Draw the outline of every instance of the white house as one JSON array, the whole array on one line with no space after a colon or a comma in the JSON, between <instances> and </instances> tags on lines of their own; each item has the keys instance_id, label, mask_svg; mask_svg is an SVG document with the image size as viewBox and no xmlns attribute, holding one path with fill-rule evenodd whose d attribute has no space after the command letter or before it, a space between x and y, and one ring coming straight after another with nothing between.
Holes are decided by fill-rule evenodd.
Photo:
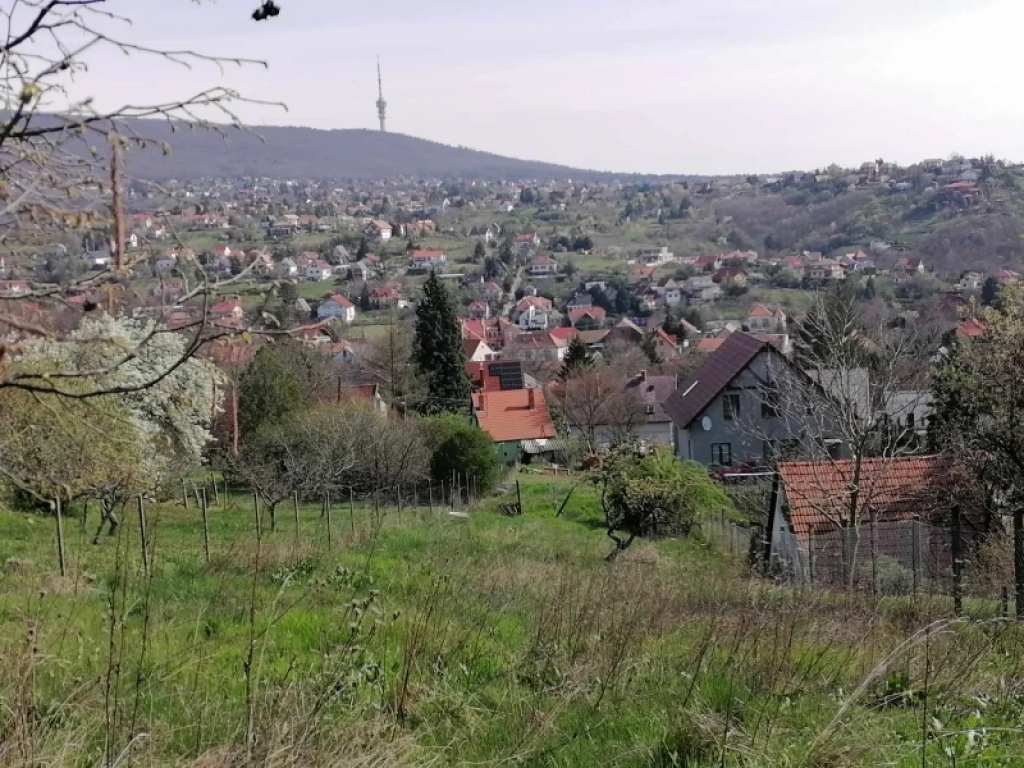
<instances>
[{"instance_id":1,"label":"white house","mask_svg":"<svg viewBox=\"0 0 1024 768\"><path fill-rule=\"evenodd\" d=\"M447 263L447 256L445 251L441 250L418 250L413 252L411 258L413 267L420 268L432 268L437 266L441 266Z\"/></svg>"},{"instance_id":2,"label":"white house","mask_svg":"<svg viewBox=\"0 0 1024 768\"><path fill-rule=\"evenodd\" d=\"M286 257L277 265L276 270L278 277L293 277L297 276L299 270L297 264L293 259Z\"/></svg>"},{"instance_id":3,"label":"white house","mask_svg":"<svg viewBox=\"0 0 1024 768\"><path fill-rule=\"evenodd\" d=\"M533 257L530 263L529 272L531 276L537 278L554 276L557 272L558 266L556 260L546 255L543 254Z\"/></svg>"},{"instance_id":4,"label":"white house","mask_svg":"<svg viewBox=\"0 0 1024 768\"><path fill-rule=\"evenodd\" d=\"M333 272L331 265L324 261L320 260L315 260L306 265L304 275L307 281L320 282L329 280L332 276Z\"/></svg>"},{"instance_id":5,"label":"white house","mask_svg":"<svg viewBox=\"0 0 1024 768\"><path fill-rule=\"evenodd\" d=\"M367 233L383 242L389 241L392 237L393 233L393 227L387 222L379 219L371 221L367 228Z\"/></svg>"},{"instance_id":6,"label":"white house","mask_svg":"<svg viewBox=\"0 0 1024 768\"><path fill-rule=\"evenodd\" d=\"M672 261L674 257L673 252L666 247L661 247L660 249L654 250L646 250L639 252L633 261L637 264L645 266L659 266Z\"/></svg>"},{"instance_id":7,"label":"white house","mask_svg":"<svg viewBox=\"0 0 1024 768\"><path fill-rule=\"evenodd\" d=\"M354 321L356 313L355 305L343 296L335 294L330 297L321 303L317 310L317 316L319 320L335 319L339 319L348 325Z\"/></svg>"},{"instance_id":8,"label":"white house","mask_svg":"<svg viewBox=\"0 0 1024 768\"><path fill-rule=\"evenodd\" d=\"M158 274L166 274L173 271L177 268L177 259L175 254L171 253L158 258L155 262L155 269Z\"/></svg>"}]
</instances>

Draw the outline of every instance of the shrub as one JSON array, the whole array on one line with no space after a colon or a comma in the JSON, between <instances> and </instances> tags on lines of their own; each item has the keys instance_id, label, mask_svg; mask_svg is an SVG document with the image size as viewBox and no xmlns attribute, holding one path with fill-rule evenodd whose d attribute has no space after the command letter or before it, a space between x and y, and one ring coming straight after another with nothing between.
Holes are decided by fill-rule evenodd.
<instances>
[{"instance_id":1,"label":"shrub","mask_svg":"<svg viewBox=\"0 0 1024 768\"><path fill-rule=\"evenodd\" d=\"M491 438L477 426L469 424L464 418L454 414L447 414L422 419L427 443L431 450L431 474L436 482L450 482L454 472L465 478L474 478L478 493L486 493L492 490L500 477L501 465Z\"/></svg>"}]
</instances>

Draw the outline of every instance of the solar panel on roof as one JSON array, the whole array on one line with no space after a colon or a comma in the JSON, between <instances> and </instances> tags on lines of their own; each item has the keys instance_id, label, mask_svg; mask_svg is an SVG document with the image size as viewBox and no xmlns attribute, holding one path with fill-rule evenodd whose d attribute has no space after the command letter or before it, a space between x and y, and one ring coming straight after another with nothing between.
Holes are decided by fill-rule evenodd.
<instances>
[{"instance_id":1,"label":"solar panel on roof","mask_svg":"<svg viewBox=\"0 0 1024 768\"><path fill-rule=\"evenodd\" d=\"M499 362L491 364L489 371L489 375L499 378L500 387L501 391L505 391L523 389L524 387L521 364L518 362Z\"/></svg>"}]
</instances>

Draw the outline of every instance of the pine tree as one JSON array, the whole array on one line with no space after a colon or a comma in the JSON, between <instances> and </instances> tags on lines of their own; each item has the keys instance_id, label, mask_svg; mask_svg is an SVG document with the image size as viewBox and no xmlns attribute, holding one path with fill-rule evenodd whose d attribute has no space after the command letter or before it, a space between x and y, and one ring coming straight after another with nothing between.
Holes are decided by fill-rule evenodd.
<instances>
[{"instance_id":1,"label":"pine tree","mask_svg":"<svg viewBox=\"0 0 1024 768\"><path fill-rule=\"evenodd\" d=\"M425 409L429 412L450 411L457 412L467 407L470 395L470 382L465 370L466 360L454 304L447 290L433 270L424 285L424 296L416 310L417 318L413 360L427 384L429 400Z\"/></svg>"},{"instance_id":2,"label":"pine tree","mask_svg":"<svg viewBox=\"0 0 1024 768\"><path fill-rule=\"evenodd\" d=\"M356 253L356 261L362 260L369 252L368 242L364 236L361 240Z\"/></svg>"},{"instance_id":3,"label":"pine tree","mask_svg":"<svg viewBox=\"0 0 1024 768\"><path fill-rule=\"evenodd\" d=\"M499 257L502 263L509 266L514 262L514 255L511 238L506 238L502 243L499 249Z\"/></svg>"},{"instance_id":4,"label":"pine tree","mask_svg":"<svg viewBox=\"0 0 1024 768\"><path fill-rule=\"evenodd\" d=\"M482 262L486 256L486 251L483 242L478 240L474 248L473 255L473 260L476 264Z\"/></svg>"},{"instance_id":5,"label":"pine tree","mask_svg":"<svg viewBox=\"0 0 1024 768\"><path fill-rule=\"evenodd\" d=\"M575 373L587 368L592 367L593 361L584 343L579 335L574 335L570 341L567 350L559 376L564 381L568 379Z\"/></svg>"},{"instance_id":6,"label":"pine tree","mask_svg":"<svg viewBox=\"0 0 1024 768\"><path fill-rule=\"evenodd\" d=\"M361 311L366 312L370 311L372 307L370 299L370 293L368 283L365 281L359 299L359 307Z\"/></svg>"},{"instance_id":7,"label":"pine tree","mask_svg":"<svg viewBox=\"0 0 1024 768\"><path fill-rule=\"evenodd\" d=\"M995 307L998 299L1000 288L999 281L994 277L990 276L984 282L981 293L981 302L984 307Z\"/></svg>"}]
</instances>

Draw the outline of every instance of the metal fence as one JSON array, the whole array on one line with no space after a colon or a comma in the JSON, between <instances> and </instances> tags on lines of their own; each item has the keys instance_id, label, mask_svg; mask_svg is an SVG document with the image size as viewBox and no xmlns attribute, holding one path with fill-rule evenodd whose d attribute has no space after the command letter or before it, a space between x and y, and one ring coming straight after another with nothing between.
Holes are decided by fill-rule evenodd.
<instances>
[{"instance_id":1,"label":"metal fence","mask_svg":"<svg viewBox=\"0 0 1024 768\"><path fill-rule=\"evenodd\" d=\"M763 528L739 526L719 515L701 524L706 538L722 552L745 559L756 573L815 588L852 590L882 596L944 596L952 598L955 611L961 611L965 597L989 600L993 609L1000 607L1004 614L1012 610L1015 590L1013 547L1009 521L999 521L986 531L952 513L945 524L915 520L866 521L855 527L821 526L797 534L788 529L775 531L770 546Z\"/></svg>"}]
</instances>

